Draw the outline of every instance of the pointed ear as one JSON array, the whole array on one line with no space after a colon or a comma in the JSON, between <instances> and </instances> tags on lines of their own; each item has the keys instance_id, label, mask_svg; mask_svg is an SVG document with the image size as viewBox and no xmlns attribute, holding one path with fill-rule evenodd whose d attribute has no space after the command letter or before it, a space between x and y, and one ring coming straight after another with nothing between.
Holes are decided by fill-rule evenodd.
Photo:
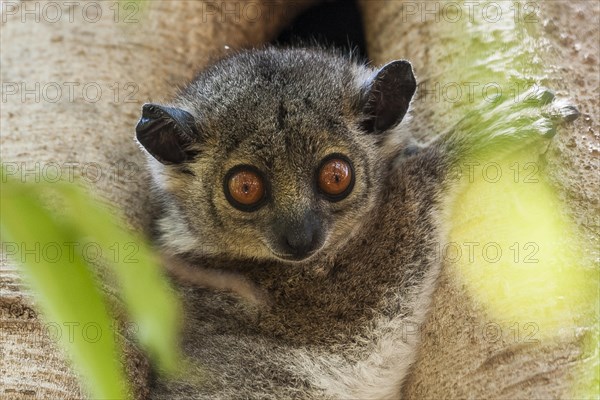
<instances>
[{"instance_id":1,"label":"pointed ear","mask_svg":"<svg viewBox=\"0 0 600 400\"><path fill-rule=\"evenodd\" d=\"M401 122L407 111L411 100L416 90L416 82L411 65L408 61L402 60L396 60L387 64L377 71L373 75L367 82L364 89L364 93L362 101L362 113L364 118L361 122L361 126L367 133L381 133L394 127Z\"/></svg>"},{"instance_id":2,"label":"pointed ear","mask_svg":"<svg viewBox=\"0 0 600 400\"><path fill-rule=\"evenodd\" d=\"M136 136L139 143L155 158L163 164L178 164L192 159L197 153L191 147L200 137L195 122L194 117L189 113L181 109L153 104L148 103L143 105L142 110L142 116L136 127Z\"/></svg>"}]
</instances>

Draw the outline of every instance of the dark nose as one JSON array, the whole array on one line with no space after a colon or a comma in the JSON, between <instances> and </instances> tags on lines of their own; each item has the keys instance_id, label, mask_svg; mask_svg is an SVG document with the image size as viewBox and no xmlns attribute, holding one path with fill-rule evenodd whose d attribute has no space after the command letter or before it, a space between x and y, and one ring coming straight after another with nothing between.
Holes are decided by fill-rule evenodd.
<instances>
[{"instance_id":1,"label":"dark nose","mask_svg":"<svg viewBox=\"0 0 600 400\"><path fill-rule=\"evenodd\" d=\"M320 246L321 242L321 225L317 216L312 212L306 212L304 216L296 220L292 219L282 220L280 226L280 243L284 253L290 256L294 259L301 259L306 257Z\"/></svg>"}]
</instances>

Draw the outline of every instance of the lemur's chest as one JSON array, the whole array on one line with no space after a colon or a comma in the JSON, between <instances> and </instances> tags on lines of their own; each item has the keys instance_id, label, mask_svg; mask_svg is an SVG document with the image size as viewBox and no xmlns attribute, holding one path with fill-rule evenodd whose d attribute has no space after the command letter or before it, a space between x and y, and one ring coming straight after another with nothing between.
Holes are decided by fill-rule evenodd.
<instances>
[{"instance_id":1,"label":"lemur's chest","mask_svg":"<svg viewBox=\"0 0 600 400\"><path fill-rule=\"evenodd\" d=\"M293 265L280 263L247 263L236 268L268 292L271 298L271 309L260 311L249 319L253 321L249 330L261 335L282 339L289 343L319 345L331 345L343 338L358 337L369 332L369 328L376 320L400 314L410 314L410 304L404 300L416 282L422 280L436 243L429 239L432 228L428 223L427 208L394 199L389 203L381 206L376 217L370 222L333 256L317 258L310 263Z\"/></svg>"}]
</instances>

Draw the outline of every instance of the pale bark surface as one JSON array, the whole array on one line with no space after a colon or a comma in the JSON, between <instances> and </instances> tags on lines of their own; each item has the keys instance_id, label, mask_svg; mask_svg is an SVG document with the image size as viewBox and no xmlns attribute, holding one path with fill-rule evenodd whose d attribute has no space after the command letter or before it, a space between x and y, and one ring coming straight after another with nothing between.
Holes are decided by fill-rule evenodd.
<instances>
[{"instance_id":1,"label":"pale bark surface","mask_svg":"<svg viewBox=\"0 0 600 400\"><path fill-rule=\"evenodd\" d=\"M165 100L201 68L227 51L267 41L309 1L297 1L292 4L281 1L236 2L221 10L222 2L216 2L209 6L203 1L147 1L141 10L131 2L116 15L116 2L77 2L73 7L67 2L53 2L61 7L59 11L44 2L5 2L2 15L1 50L3 93L1 117L1 160L21 170L36 171L40 180L53 181L57 167L67 180L71 170L105 200L122 211L133 229L144 230L149 224L148 183L143 155L134 142L134 129L143 102ZM43 334L43 327L33 307L33 300L23 287L16 265L3 255L0 276L0 398L80 398L84 395L73 373L56 345ZM136 386L144 391L148 370L147 361L131 350L126 356ZM35 181L35 172L18 173L12 177Z\"/></svg>"},{"instance_id":2,"label":"pale bark surface","mask_svg":"<svg viewBox=\"0 0 600 400\"><path fill-rule=\"evenodd\" d=\"M404 397L415 399L461 398L572 398L572 383L576 381L574 368L581 359L581 337L569 335L565 338L535 344L516 342L506 335L499 341L486 340L482 333L487 323L492 322L482 307L474 302L457 278L444 269L433 302L430 317L422 331L422 346L419 357L405 387ZM533 3L541 7L535 12L548 47L543 60L547 67L548 79L544 84L572 101L583 115L571 125L561 127L551 146L548 158L550 162L549 172L562 186L560 194L572 213L584 236L584 246L591 260L598 257L598 188L600 184L599 164L600 148L599 55L600 51L599 6L597 2L546 1ZM413 17L414 9L402 9L409 3L420 11L425 7L432 11L436 3L388 1L361 1L369 53L378 65L400 57L412 61L419 82L435 83L452 59L463 57L465 49L457 32L444 35L432 15ZM410 128L417 137L427 139L451 127L463 115L440 95L440 101L420 98L418 90Z\"/></svg>"}]
</instances>

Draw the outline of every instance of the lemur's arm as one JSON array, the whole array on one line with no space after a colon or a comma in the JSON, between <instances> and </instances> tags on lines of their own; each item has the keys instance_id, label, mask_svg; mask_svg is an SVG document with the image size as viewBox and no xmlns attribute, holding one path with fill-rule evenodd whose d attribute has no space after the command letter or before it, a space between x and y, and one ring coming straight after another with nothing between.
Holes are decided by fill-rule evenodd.
<instances>
[{"instance_id":1,"label":"lemur's arm","mask_svg":"<svg viewBox=\"0 0 600 400\"><path fill-rule=\"evenodd\" d=\"M192 265L180 257L163 254L162 259L162 263L166 269L178 282L204 288L233 293L249 303L262 307L268 306L269 300L267 293L244 277L239 274L217 270L204 268L196 265Z\"/></svg>"}]
</instances>

